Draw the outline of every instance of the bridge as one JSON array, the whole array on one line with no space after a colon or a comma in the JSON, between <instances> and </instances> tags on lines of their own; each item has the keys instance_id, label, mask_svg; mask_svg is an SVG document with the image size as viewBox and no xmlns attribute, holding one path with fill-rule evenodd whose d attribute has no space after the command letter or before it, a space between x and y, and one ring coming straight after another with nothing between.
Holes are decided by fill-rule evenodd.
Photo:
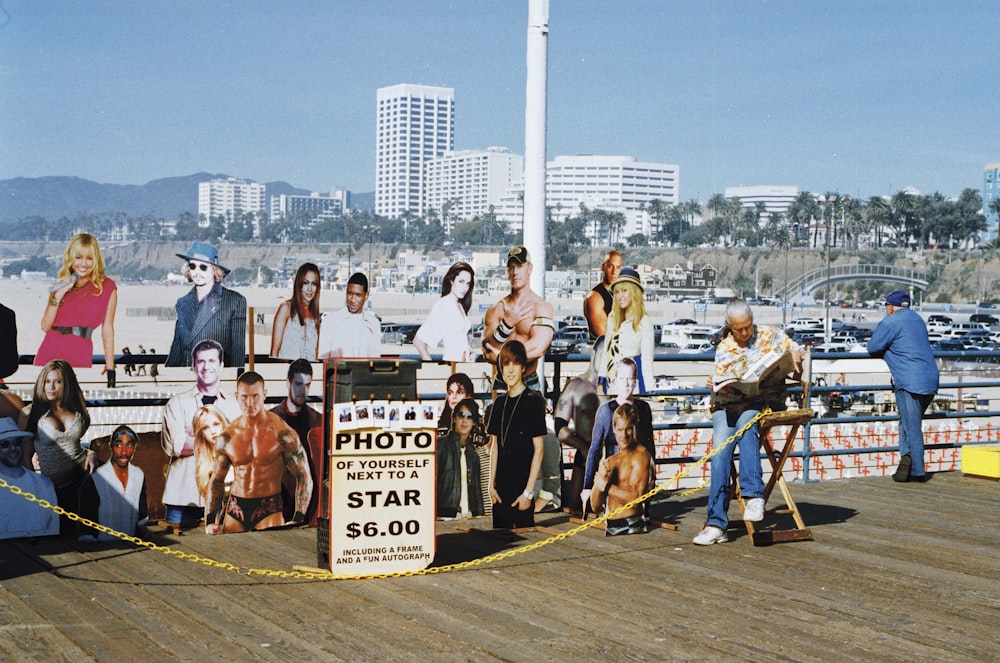
<instances>
[{"instance_id":1,"label":"bridge","mask_svg":"<svg viewBox=\"0 0 1000 663\"><path fill-rule=\"evenodd\" d=\"M777 295L785 301L797 294L811 294L819 288L830 283L845 281L886 281L896 283L923 291L928 287L927 273L909 268L900 268L891 266L864 264L851 264L817 268L807 272L777 291Z\"/></svg>"}]
</instances>

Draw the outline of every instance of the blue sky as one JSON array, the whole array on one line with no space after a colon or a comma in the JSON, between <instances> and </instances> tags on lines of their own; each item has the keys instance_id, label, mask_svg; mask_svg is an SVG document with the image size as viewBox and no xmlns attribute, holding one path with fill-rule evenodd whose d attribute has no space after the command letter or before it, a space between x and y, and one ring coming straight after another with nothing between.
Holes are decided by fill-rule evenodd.
<instances>
[{"instance_id":1,"label":"blue sky","mask_svg":"<svg viewBox=\"0 0 1000 663\"><path fill-rule=\"evenodd\" d=\"M527 0L319 1L102 1L0 0L0 178L72 175L101 182L127 184L208 171L326 191L337 184L358 192L374 190L375 89L402 82L449 86L456 89L456 149L507 146L523 154ZM640 160L680 164L680 198L701 200L732 185L794 185L813 192L836 191L862 197L892 193L907 186L955 197L965 187L981 188L983 165L1000 161L1000 81L996 35L1000 6L996 0L902 1L807 0L675 1L550 0L548 157L581 153L631 155Z\"/></svg>"}]
</instances>

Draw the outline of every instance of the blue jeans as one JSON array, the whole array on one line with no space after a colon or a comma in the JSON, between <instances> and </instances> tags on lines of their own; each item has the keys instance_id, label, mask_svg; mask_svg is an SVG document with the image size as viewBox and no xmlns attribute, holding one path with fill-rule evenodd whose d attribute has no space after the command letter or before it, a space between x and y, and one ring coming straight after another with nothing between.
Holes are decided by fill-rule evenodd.
<instances>
[{"instance_id":1,"label":"blue jeans","mask_svg":"<svg viewBox=\"0 0 1000 663\"><path fill-rule=\"evenodd\" d=\"M900 455L910 454L911 460L910 476L921 476L925 475L924 456L924 438L922 430L922 416L932 401L935 394L917 394L898 388L895 392L895 397L900 419L899 428L899 451Z\"/></svg>"},{"instance_id":2,"label":"blue jeans","mask_svg":"<svg viewBox=\"0 0 1000 663\"><path fill-rule=\"evenodd\" d=\"M735 449L739 447L739 482L743 499L762 498L764 492L759 449L759 424L755 424L735 441L710 459L710 484L707 508L707 524L725 530L728 525L728 511L731 493L729 482L731 464ZM714 447L720 447L737 431L758 414L758 410L746 410L742 412L720 410L712 413L714 440Z\"/></svg>"},{"instance_id":3,"label":"blue jeans","mask_svg":"<svg viewBox=\"0 0 1000 663\"><path fill-rule=\"evenodd\" d=\"M179 524L183 526L195 526L204 516L204 509L194 506L187 506L165 505L166 511L165 522Z\"/></svg>"}]
</instances>

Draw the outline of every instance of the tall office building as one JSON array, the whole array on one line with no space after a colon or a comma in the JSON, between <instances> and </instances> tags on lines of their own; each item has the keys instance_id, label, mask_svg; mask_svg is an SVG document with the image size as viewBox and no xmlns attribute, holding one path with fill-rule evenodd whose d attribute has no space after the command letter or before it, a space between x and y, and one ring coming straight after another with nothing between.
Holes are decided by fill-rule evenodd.
<instances>
[{"instance_id":1,"label":"tall office building","mask_svg":"<svg viewBox=\"0 0 1000 663\"><path fill-rule=\"evenodd\" d=\"M454 90L450 88L403 84L377 89L375 214L398 219L405 211L420 215L424 212L424 166L430 160L454 149Z\"/></svg>"},{"instance_id":2,"label":"tall office building","mask_svg":"<svg viewBox=\"0 0 1000 663\"><path fill-rule=\"evenodd\" d=\"M484 150L447 151L443 156L430 159L425 166L425 204L427 208L435 210L440 214L445 230L449 235L454 224L488 213L490 207L498 208L503 194L523 177L523 157L504 147L490 147Z\"/></svg>"},{"instance_id":3,"label":"tall office building","mask_svg":"<svg viewBox=\"0 0 1000 663\"><path fill-rule=\"evenodd\" d=\"M225 179L216 179L199 183L198 208L199 216L204 218L203 224L215 216L223 216L227 222L231 221L236 213L249 212L265 212L265 185L248 180L229 177Z\"/></svg>"},{"instance_id":4,"label":"tall office building","mask_svg":"<svg viewBox=\"0 0 1000 663\"><path fill-rule=\"evenodd\" d=\"M1000 197L1000 163L994 163L985 165L983 178L982 197L983 206L982 213L986 220L986 230L980 233L981 240L985 242L996 240L1000 235L1000 220L997 213L991 211L990 204Z\"/></svg>"}]
</instances>

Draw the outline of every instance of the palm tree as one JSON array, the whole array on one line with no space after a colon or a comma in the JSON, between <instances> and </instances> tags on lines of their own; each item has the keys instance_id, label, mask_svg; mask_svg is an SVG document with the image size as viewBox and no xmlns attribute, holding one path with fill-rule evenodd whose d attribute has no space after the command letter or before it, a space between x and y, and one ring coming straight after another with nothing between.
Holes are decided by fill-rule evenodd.
<instances>
[{"instance_id":1,"label":"palm tree","mask_svg":"<svg viewBox=\"0 0 1000 663\"><path fill-rule=\"evenodd\" d=\"M870 228L876 231L876 247L881 249L883 238L884 228L892 226L892 208L888 201L883 196L871 196L864 205L863 216Z\"/></svg>"},{"instance_id":2,"label":"palm tree","mask_svg":"<svg viewBox=\"0 0 1000 663\"><path fill-rule=\"evenodd\" d=\"M664 220L667 214L670 204L658 198L649 201L646 205L646 210L649 214L652 221L651 236L655 245L659 242Z\"/></svg>"},{"instance_id":3,"label":"palm tree","mask_svg":"<svg viewBox=\"0 0 1000 663\"><path fill-rule=\"evenodd\" d=\"M710 214L710 219L721 216L726 206L726 199L722 194L713 194L704 207Z\"/></svg>"},{"instance_id":4,"label":"palm tree","mask_svg":"<svg viewBox=\"0 0 1000 663\"><path fill-rule=\"evenodd\" d=\"M625 213L619 211L607 213L607 221L609 236L609 244L614 245L620 241L620 234L626 223Z\"/></svg>"},{"instance_id":5,"label":"palm tree","mask_svg":"<svg viewBox=\"0 0 1000 663\"><path fill-rule=\"evenodd\" d=\"M996 197L990 202L988 206L988 210L993 214L1000 216L1000 197Z\"/></svg>"},{"instance_id":6,"label":"palm tree","mask_svg":"<svg viewBox=\"0 0 1000 663\"><path fill-rule=\"evenodd\" d=\"M805 237L808 238L808 230L812 222L819 214L819 206L814 196L806 190L799 193L790 205L787 212L788 221L795 227L795 242L798 242L802 229L805 229ZM813 244L815 246L818 240L818 235L814 233Z\"/></svg>"},{"instance_id":7,"label":"palm tree","mask_svg":"<svg viewBox=\"0 0 1000 663\"><path fill-rule=\"evenodd\" d=\"M696 217L700 217L702 213L702 206L698 200L694 199L690 199L689 201L681 204L688 228L694 227Z\"/></svg>"},{"instance_id":8,"label":"palm tree","mask_svg":"<svg viewBox=\"0 0 1000 663\"><path fill-rule=\"evenodd\" d=\"M911 236L916 237L920 234L917 225L916 202L913 196L906 191L900 190L891 197L891 204L893 224L898 234L897 240L900 245L907 245Z\"/></svg>"},{"instance_id":9,"label":"palm tree","mask_svg":"<svg viewBox=\"0 0 1000 663\"><path fill-rule=\"evenodd\" d=\"M859 201L849 196L845 195L842 198L842 217L844 237L844 246L847 247L849 242L854 249L859 248L859 240L861 235L865 233L867 229L862 216L862 207Z\"/></svg>"}]
</instances>

